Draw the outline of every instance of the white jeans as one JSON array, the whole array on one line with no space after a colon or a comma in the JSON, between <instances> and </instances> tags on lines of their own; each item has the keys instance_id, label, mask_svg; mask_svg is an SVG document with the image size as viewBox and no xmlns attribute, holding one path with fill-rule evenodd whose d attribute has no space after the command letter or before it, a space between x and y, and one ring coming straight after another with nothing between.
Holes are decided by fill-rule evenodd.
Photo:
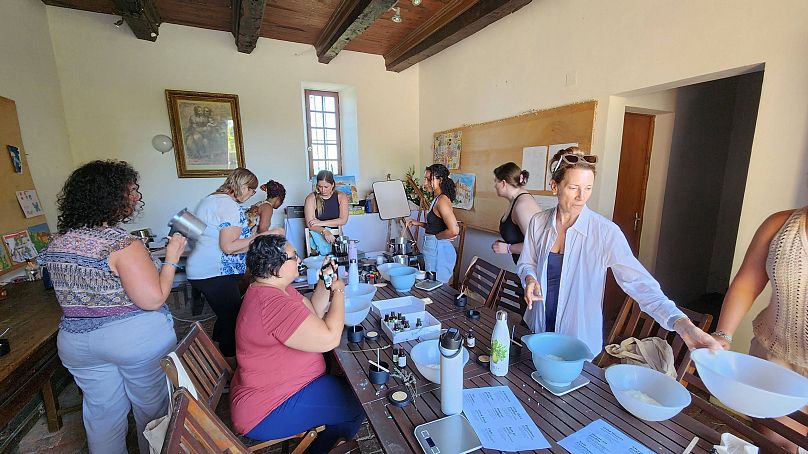
<instances>
[{"instance_id":1,"label":"white jeans","mask_svg":"<svg viewBox=\"0 0 808 454\"><path fill-rule=\"evenodd\" d=\"M149 454L148 445L142 433L145 426L149 421L167 414L169 396L164 373L159 364L159 359L175 348L177 342L171 315L156 311L150 311L106 324L95 330L84 333L59 332L57 342L60 359L73 376L83 393L83 416L90 454L126 454L127 414L132 407L137 427L140 454Z\"/></svg>"}]
</instances>

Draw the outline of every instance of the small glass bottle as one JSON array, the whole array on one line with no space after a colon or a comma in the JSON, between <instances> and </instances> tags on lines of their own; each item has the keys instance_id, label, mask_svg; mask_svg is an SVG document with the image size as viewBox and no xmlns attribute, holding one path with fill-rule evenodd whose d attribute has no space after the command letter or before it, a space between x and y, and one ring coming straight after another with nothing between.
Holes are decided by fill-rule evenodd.
<instances>
[{"instance_id":1,"label":"small glass bottle","mask_svg":"<svg viewBox=\"0 0 808 454\"><path fill-rule=\"evenodd\" d=\"M405 351L401 350L398 355L397 362L398 367L401 368L405 368L407 364L407 356Z\"/></svg>"},{"instance_id":2,"label":"small glass bottle","mask_svg":"<svg viewBox=\"0 0 808 454\"><path fill-rule=\"evenodd\" d=\"M473 333L473 329L470 328L467 335L466 340L466 344L468 348L474 348L476 344L476 339Z\"/></svg>"},{"instance_id":3,"label":"small glass bottle","mask_svg":"<svg viewBox=\"0 0 808 454\"><path fill-rule=\"evenodd\" d=\"M392 352L392 359L393 363L398 363L399 359L399 348L395 347L393 347Z\"/></svg>"}]
</instances>

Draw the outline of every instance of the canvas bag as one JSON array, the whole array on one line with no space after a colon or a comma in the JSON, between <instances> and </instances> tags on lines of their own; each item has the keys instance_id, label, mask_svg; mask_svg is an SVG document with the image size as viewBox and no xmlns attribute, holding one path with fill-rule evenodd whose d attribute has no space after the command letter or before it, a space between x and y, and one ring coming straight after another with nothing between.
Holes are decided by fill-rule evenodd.
<instances>
[{"instance_id":1,"label":"canvas bag","mask_svg":"<svg viewBox=\"0 0 808 454\"><path fill-rule=\"evenodd\" d=\"M672 348L665 340L658 337L652 337L641 339L631 337L626 339L619 344L612 344L605 347L605 351L610 355L620 359L622 363L639 365L651 368L667 375L675 379L676 375Z\"/></svg>"},{"instance_id":2,"label":"canvas bag","mask_svg":"<svg viewBox=\"0 0 808 454\"><path fill-rule=\"evenodd\" d=\"M143 434L149 444L150 454L160 454L164 442L173 408L172 386L167 376L166 376L169 398L168 414L164 416L151 421L144 428ZM177 369L179 386L187 389L194 398L198 400L198 393L193 383L175 352L172 351L168 354Z\"/></svg>"}]
</instances>

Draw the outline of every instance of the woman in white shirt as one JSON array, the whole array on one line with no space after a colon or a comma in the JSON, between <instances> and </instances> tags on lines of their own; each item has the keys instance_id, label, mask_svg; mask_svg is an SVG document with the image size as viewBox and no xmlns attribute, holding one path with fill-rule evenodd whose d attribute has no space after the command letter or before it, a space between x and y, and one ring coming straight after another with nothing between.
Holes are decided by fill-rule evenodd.
<instances>
[{"instance_id":1,"label":"woman in white shirt","mask_svg":"<svg viewBox=\"0 0 808 454\"><path fill-rule=\"evenodd\" d=\"M195 215L208 225L201 237L197 240L187 261L187 277L192 286L203 294L217 316L213 331L213 339L219 343L219 348L225 357L235 357L235 330L236 320L241 304L241 296L238 284L246 270L246 252L255 237L251 235L245 210L241 205L256 193L258 179L251 171L237 167L217 190L200 201L195 211Z\"/></svg>"},{"instance_id":2,"label":"woman in white shirt","mask_svg":"<svg viewBox=\"0 0 808 454\"><path fill-rule=\"evenodd\" d=\"M533 332L552 331L574 336L584 341L596 356L603 348L603 325L602 302L607 267L611 268L617 281L625 292L638 302L642 310L650 315L667 330L676 330L690 348L702 347L721 348L716 340L695 326L675 304L662 293L660 286L634 256L624 235L616 224L586 207L594 183L596 156L586 155L575 146L558 152L551 160L551 190L559 199L556 207L537 213L530 221L521 255L517 265L517 271L525 286L525 297L528 307L524 320Z\"/></svg>"}]
</instances>

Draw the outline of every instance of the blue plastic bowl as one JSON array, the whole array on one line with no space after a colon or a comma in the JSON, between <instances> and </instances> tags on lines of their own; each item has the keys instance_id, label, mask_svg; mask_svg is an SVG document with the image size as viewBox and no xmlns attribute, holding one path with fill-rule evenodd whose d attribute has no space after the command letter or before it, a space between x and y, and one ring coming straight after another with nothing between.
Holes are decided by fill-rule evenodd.
<instances>
[{"instance_id":1,"label":"blue plastic bowl","mask_svg":"<svg viewBox=\"0 0 808 454\"><path fill-rule=\"evenodd\" d=\"M390 277L390 281L397 292L401 293L410 291L415 282L418 270L413 267L396 267L389 270Z\"/></svg>"},{"instance_id":2,"label":"blue plastic bowl","mask_svg":"<svg viewBox=\"0 0 808 454\"><path fill-rule=\"evenodd\" d=\"M550 332L529 335L522 337L522 342L531 350L534 366L545 381L552 385L561 387L569 385L572 381L580 375L585 361L590 361L595 357L586 344L580 339L570 336Z\"/></svg>"}]
</instances>

